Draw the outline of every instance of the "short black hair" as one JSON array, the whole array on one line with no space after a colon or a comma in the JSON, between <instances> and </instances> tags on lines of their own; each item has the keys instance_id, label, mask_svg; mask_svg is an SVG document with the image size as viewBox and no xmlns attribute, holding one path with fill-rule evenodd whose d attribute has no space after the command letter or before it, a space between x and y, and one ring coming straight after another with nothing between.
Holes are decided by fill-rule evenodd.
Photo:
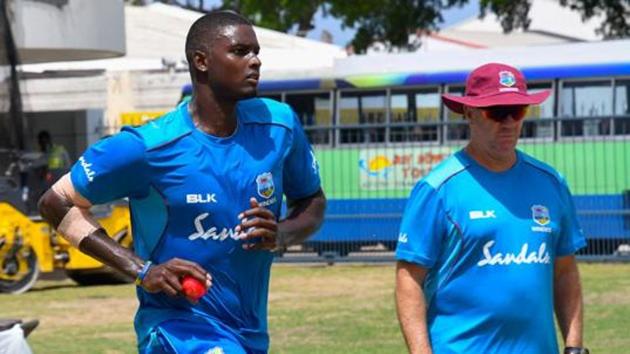
<instances>
[{"instance_id":1,"label":"short black hair","mask_svg":"<svg viewBox=\"0 0 630 354\"><path fill-rule=\"evenodd\" d=\"M43 130L39 132L37 137L38 139L38 141L40 141L44 139L46 139L49 141L51 140L51 136L49 132L47 130Z\"/></svg>"},{"instance_id":2,"label":"short black hair","mask_svg":"<svg viewBox=\"0 0 630 354\"><path fill-rule=\"evenodd\" d=\"M186 37L185 50L186 57L189 63L192 63L192 58L196 50L201 50L208 51L217 35L217 32L224 27L238 25L247 25L252 26L251 22L240 14L230 10L216 10L208 13L196 20L190 28Z\"/></svg>"}]
</instances>

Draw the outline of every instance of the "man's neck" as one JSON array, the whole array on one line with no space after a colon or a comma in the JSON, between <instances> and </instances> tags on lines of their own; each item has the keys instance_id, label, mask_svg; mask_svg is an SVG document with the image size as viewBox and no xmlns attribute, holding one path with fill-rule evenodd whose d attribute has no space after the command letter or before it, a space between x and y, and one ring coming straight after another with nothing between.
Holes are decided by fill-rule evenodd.
<instances>
[{"instance_id":1,"label":"man's neck","mask_svg":"<svg viewBox=\"0 0 630 354\"><path fill-rule=\"evenodd\" d=\"M517 159L515 150L508 154L504 155L498 155L483 151L480 147L476 146L475 144L469 143L465 148L465 150L471 158L472 158L479 164L489 170L495 172L500 172L505 171L509 169L515 164Z\"/></svg>"},{"instance_id":2,"label":"man's neck","mask_svg":"<svg viewBox=\"0 0 630 354\"><path fill-rule=\"evenodd\" d=\"M219 137L228 137L234 133L237 125L236 116L236 101L222 101L210 92L203 92L195 91L192 97L189 107L191 116L196 127L202 131L208 134Z\"/></svg>"}]
</instances>

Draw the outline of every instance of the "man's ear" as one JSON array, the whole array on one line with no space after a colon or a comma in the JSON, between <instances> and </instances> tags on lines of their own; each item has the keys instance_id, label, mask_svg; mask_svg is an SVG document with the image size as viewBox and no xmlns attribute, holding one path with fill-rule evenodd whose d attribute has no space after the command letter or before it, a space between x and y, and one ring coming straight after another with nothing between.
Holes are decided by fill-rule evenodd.
<instances>
[{"instance_id":1,"label":"man's ear","mask_svg":"<svg viewBox=\"0 0 630 354\"><path fill-rule=\"evenodd\" d=\"M195 69L202 72L206 72L208 69L208 58L207 54L202 51L198 50L197 49L193 55L193 65Z\"/></svg>"}]
</instances>

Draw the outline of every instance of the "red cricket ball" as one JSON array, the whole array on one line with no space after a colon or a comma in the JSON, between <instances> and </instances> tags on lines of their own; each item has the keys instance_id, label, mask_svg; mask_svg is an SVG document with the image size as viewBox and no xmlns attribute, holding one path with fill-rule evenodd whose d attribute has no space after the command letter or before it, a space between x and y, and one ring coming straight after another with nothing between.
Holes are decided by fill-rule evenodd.
<instances>
[{"instance_id":1,"label":"red cricket ball","mask_svg":"<svg viewBox=\"0 0 630 354\"><path fill-rule=\"evenodd\" d=\"M199 299L206 294L207 290L206 286L195 278L189 275L187 275L182 278L181 283L183 292L186 296L195 300Z\"/></svg>"}]
</instances>

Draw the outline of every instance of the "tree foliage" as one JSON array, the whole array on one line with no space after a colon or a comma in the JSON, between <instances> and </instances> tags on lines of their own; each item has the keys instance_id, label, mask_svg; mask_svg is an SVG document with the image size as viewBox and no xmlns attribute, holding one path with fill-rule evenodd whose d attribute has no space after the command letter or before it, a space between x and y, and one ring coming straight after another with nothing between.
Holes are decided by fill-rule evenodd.
<instances>
[{"instance_id":1,"label":"tree foliage","mask_svg":"<svg viewBox=\"0 0 630 354\"><path fill-rule=\"evenodd\" d=\"M583 20L587 20L597 15L604 15L605 20L597 30L597 33L602 35L608 39L613 39L626 38L630 37L630 1L626 0L560 0L561 6L567 6L571 9L577 11L581 14Z\"/></svg>"},{"instance_id":2,"label":"tree foliage","mask_svg":"<svg viewBox=\"0 0 630 354\"><path fill-rule=\"evenodd\" d=\"M304 0L300 1L284 0L223 0L223 8L233 9L247 16L258 25L286 32L296 26L299 35L305 35L313 26L313 17L320 8L327 15L340 19L344 27L356 28L357 32L352 42L355 50L362 52L371 44L377 41L398 47L407 47L409 35L419 29L436 29L438 22L442 20L441 11L451 6L464 4L469 0L365 0L359 1L333 0Z\"/></svg>"},{"instance_id":3,"label":"tree foliage","mask_svg":"<svg viewBox=\"0 0 630 354\"><path fill-rule=\"evenodd\" d=\"M435 30L442 21L442 11L453 7L465 5L470 0L364 0L358 1L334 0L223 0L222 8L236 10L249 18L257 25L285 32L296 30L298 35L304 36L314 27L313 20L315 13L321 9L325 15L340 19L343 26L357 29L352 43L356 52L364 52L371 43L380 42L392 47L406 48L410 46L409 35L418 31ZM596 16L603 15L604 20L596 32L607 39L630 37L630 0L557 0L561 5L579 13L584 21ZM505 32L521 29L528 29L530 24L529 11L533 0L480 0L479 16L484 16L488 13L494 13L498 18ZM193 7L192 0L158 0L171 3L176 2L189 8Z\"/></svg>"},{"instance_id":4,"label":"tree foliage","mask_svg":"<svg viewBox=\"0 0 630 354\"><path fill-rule=\"evenodd\" d=\"M409 34L414 33L419 29L424 30L435 30L442 20L441 11L455 5L464 5L469 0L450 0L446 1L436 0L364 0L360 2L338 1L331 1L330 14L340 19L344 26L357 28L357 32L352 42L355 51L364 52L370 44L376 41L384 43L389 46L403 48L409 46Z\"/></svg>"},{"instance_id":5,"label":"tree foliage","mask_svg":"<svg viewBox=\"0 0 630 354\"><path fill-rule=\"evenodd\" d=\"M314 27L313 20L315 14L320 7L324 4L325 0L302 0L298 1L292 0L223 0L223 8L233 9L247 16L256 24L262 27L274 29L285 32L290 30L297 26L297 31L298 35L304 36Z\"/></svg>"},{"instance_id":6,"label":"tree foliage","mask_svg":"<svg viewBox=\"0 0 630 354\"><path fill-rule=\"evenodd\" d=\"M626 0L558 0L561 6L567 7L571 10L579 12L583 21L589 20L595 16L603 15L604 20L598 29L596 29L596 33L601 35L606 39L611 39L626 38L630 37L630 1ZM530 22L528 15L532 0L480 0L480 15L483 16L489 11L497 15L505 32L509 32L516 29L528 29Z\"/></svg>"}]
</instances>

